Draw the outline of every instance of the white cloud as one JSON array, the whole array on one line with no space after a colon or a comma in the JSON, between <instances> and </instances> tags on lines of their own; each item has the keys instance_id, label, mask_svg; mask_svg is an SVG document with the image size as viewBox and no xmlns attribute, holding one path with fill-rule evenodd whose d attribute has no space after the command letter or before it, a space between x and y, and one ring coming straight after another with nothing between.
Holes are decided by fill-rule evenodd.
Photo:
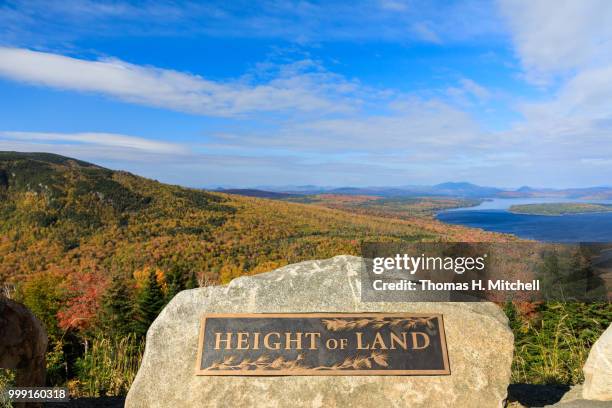
<instances>
[{"instance_id":1,"label":"white cloud","mask_svg":"<svg viewBox=\"0 0 612 408\"><path fill-rule=\"evenodd\" d=\"M341 152L355 150L366 152L405 152L418 155L435 152L442 159L461 152L464 146L474 146L482 136L482 132L472 118L464 112L440 101L434 100L423 100L413 98L393 104L396 110L384 115L369 115L360 117L325 119L307 122L282 130L282 143L300 145L306 149Z\"/></svg>"},{"instance_id":2,"label":"white cloud","mask_svg":"<svg viewBox=\"0 0 612 408\"><path fill-rule=\"evenodd\" d=\"M473 80L466 78L462 78L460 82L464 90L474 96L478 99L483 100L490 99L491 95L490 91L486 88Z\"/></svg>"},{"instance_id":3,"label":"white cloud","mask_svg":"<svg viewBox=\"0 0 612 408\"><path fill-rule=\"evenodd\" d=\"M457 3L440 0L377 0L360 2L359 8L350 2L333 0L318 2L298 0L261 0L256 2L245 0L223 1L174 1L168 2L142 1L137 3L118 0L111 1L69 0L54 2L39 0L29 0L3 6L0 1L0 32L12 37L12 43L24 46L65 46L83 35L116 36L118 29L124 35L152 35L201 34L215 37L256 38L278 38L294 43L304 43L355 40L430 42L435 38L446 43L474 38L490 39L494 35L501 34L491 2L479 0L465 0ZM422 25L421 21L427 21L427 26Z\"/></svg>"},{"instance_id":4,"label":"white cloud","mask_svg":"<svg viewBox=\"0 0 612 408\"><path fill-rule=\"evenodd\" d=\"M88 133L75 134L0 132L1 148L53 151L102 162L114 159L132 169L143 169L143 174L178 183L188 177L193 185L207 182L264 183L272 174L284 183L325 183L382 184L444 181L451 177L498 185L538 184L543 185L606 184L612 171L612 64L609 16L612 3L583 2L520 2L505 0L500 2L511 24L513 41L525 71L533 78L561 78L551 96L536 102L523 100L518 109L525 116L506 132L484 131L474 117L465 111L497 104L498 93L467 77L448 90L430 89L416 97L396 91L368 89L360 83L331 73L309 59L259 72L229 81L212 81L197 75L109 59L92 61L16 48L0 48L0 76L54 88L97 93L128 102L205 115L233 117L252 114L254 119L240 131L226 129L226 133L198 146L204 153L185 152L184 146L129 136ZM387 1L386 12L398 14L403 24L383 27L383 37L398 39L405 35L436 42L447 42L449 29L437 19L416 20L408 16L412 9ZM371 33L354 31L352 27L345 32L322 29L318 34L338 38L376 37ZM303 6L302 16L323 16L319 6ZM270 24L269 15L257 25L277 29L288 24ZM414 21L428 21L420 29ZM153 164L162 161L167 164L162 168ZM456 17L470 13L452 13Z\"/></svg>"},{"instance_id":5,"label":"white cloud","mask_svg":"<svg viewBox=\"0 0 612 408\"><path fill-rule=\"evenodd\" d=\"M473 105L476 101L480 106L491 100L495 96L493 92L486 87L469 78L461 78L456 86L447 87L444 94L458 105L465 107Z\"/></svg>"},{"instance_id":6,"label":"white cloud","mask_svg":"<svg viewBox=\"0 0 612 408\"><path fill-rule=\"evenodd\" d=\"M430 24L423 22L415 22L412 27L413 31L424 41L433 43L437 44L441 44L442 42L441 38L438 35L431 27Z\"/></svg>"},{"instance_id":7,"label":"white cloud","mask_svg":"<svg viewBox=\"0 0 612 408\"><path fill-rule=\"evenodd\" d=\"M394 11L405 11L409 9L409 7L407 3L407 1L397 0L380 0L380 5L382 9Z\"/></svg>"},{"instance_id":8,"label":"white cloud","mask_svg":"<svg viewBox=\"0 0 612 408\"><path fill-rule=\"evenodd\" d=\"M337 76L318 70L315 62L297 64L297 68L282 70L278 76L264 83L252 84L243 81L225 82L210 81L199 76L166 69L132 64L116 59L92 61L24 49L0 47L0 75L15 80L62 89L98 93L128 102L198 114L214 116L234 116L258 112L278 112L295 110L300 112L327 111L334 112L350 110L353 102L348 94L352 89L349 82L342 80Z\"/></svg>"},{"instance_id":9,"label":"white cloud","mask_svg":"<svg viewBox=\"0 0 612 408\"><path fill-rule=\"evenodd\" d=\"M548 102L524 104L524 112L529 119L535 114L534 120L541 120L544 116L557 121L567 119L589 119L594 120L612 117L612 64L605 67L583 70L564 84L554 98Z\"/></svg>"},{"instance_id":10,"label":"white cloud","mask_svg":"<svg viewBox=\"0 0 612 408\"><path fill-rule=\"evenodd\" d=\"M612 65L605 67L586 70L582 71L561 86L560 90L550 99L539 102L526 102L518 107L526 119L515 125L514 130L517 134L527 135L540 141L541 145L549 151L557 151L567 157L582 158L589 158L603 156L612 156L612 81Z\"/></svg>"},{"instance_id":11,"label":"white cloud","mask_svg":"<svg viewBox=\"0 0 612 408\"><path fill-rule=\"evenodd\" d=\"M520 0L498 0L498 4L509 23L513 43L527 80L537 85L547 85L549 94L536 100L524 100L516 106L523 117L501 136L508 144L506 150L527 153L521 160L525 175L530 175L529 170L555 181L554 171L558 171L557 180L574 180L575 184L610 184L607 180L612 168L607 158L612 155L612 2L605 0L540 0L536 1Z\"/></svg>"},{"instance_id":12,"label":"white cloud","mask_svg":"<svg viewBox=\"0 0 612 408\"><path fill-rule=\"evenodd\" d=\"M95 148L105 147L114 148L120 148L132 153L139 152L163 154L186 154L189 150L182 145L137 137L118 134L102 133L56 133L34 132L0 131L0 140L5 139L1 144L5 144L7 140L11 140L21 143L28 143L32 146L43 143L48 147L48 143L66 142L72 145L77 144L91 145Z\"/></svg>"},{"instance_id":13,"label":"white cloud","mask_svg":"<svg viewBox=\"0 0 612 408\"><path fill-rule=\"evenodd\" d=\"M498 0L501 10L508 20L517 52L530 78L534 80L546 80L548 75L562 73L566 71L590 66L603 62L609 62L612 57L612 2L607 0Z\"/></svg>"}]
</instances>

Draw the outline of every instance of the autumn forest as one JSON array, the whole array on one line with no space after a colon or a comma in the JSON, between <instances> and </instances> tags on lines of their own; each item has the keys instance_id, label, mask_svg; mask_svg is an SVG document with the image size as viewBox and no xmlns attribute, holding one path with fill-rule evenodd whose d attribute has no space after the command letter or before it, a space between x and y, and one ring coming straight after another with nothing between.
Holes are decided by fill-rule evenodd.
<instances>
[{"instance_id":1,"label":"autumn forest","mask_svg":"<svg viewBox=\"0 0 612 408\"><path fill-rule=\"evenodd\" d=\"M402 241L503 241L516 239L509 236L443 224L428 216L431 203L418 202L408 208L391 200L372 206L361 205L369 198L318 197L306 200L273 200L191 189L165 184L121 171L115 171L54 154L0 152L0 283L4 294L27 305L46 326L49 338L47 374L49 384L67 384L73 396L121 395L126 393L138 367L147 328L167 302L180 290L215 284L225 284L235 277L268 271L284 265L310 259L328 258L340 254L359 254L361 242ZM517 320L522 311L509 312L517 330L530 330ZM601 322L611 319L609 309ZM447 201L435 205L451 206Z\"/></svg>"}]
</instances>

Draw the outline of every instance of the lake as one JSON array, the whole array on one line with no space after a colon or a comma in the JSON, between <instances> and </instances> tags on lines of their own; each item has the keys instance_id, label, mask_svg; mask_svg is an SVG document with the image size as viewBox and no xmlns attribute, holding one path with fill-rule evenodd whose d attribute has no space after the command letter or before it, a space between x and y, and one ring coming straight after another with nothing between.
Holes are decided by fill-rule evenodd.
<instances>
[{"instance_id":1,"label":"lake","mask_svg":"<svg viewBox=\"0 0 612 408\"><path fill-rule=\"evenodd\" d=\"M518 237L550 242L612 242L612 212L604 213L576 214L557 216L551 216L516 214L507 211L511 205L526 204L567 202L612 204L612 200L584 200L549 198L539 199L524 199L492 199L477 206L450 210L438 213L436 218L445 223L461 225L497 232L514 234Z\"/></svg>"}]
</instances>

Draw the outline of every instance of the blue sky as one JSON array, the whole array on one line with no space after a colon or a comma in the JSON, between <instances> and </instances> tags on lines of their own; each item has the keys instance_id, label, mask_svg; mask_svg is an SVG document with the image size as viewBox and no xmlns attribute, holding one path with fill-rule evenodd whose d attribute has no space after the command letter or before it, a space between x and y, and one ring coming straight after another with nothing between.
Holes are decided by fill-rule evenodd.
<instances>
[{"instance_id":1,"label":"blue sky","mask_svg":"<svg viewBox=\"0 0 612 408\"><path fill-rule=\"evenodd\" d=\"M450 1L378 0L355 2L323 1L144 2L71 0L56 2L34 1L0 1L0 150L56 152L168 182L196 187L305 184L366 186L427 184L465 180L486 185L517 187L523 185L558 187L612 185L612 2L604 0L574 1Z\"/></svg>"}]
</instances>

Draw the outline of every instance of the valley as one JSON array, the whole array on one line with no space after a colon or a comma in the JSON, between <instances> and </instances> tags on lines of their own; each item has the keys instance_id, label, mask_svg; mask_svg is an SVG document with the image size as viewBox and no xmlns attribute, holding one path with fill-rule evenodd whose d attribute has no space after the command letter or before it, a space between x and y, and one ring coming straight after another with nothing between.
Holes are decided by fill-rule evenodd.
<instances>
[{"instance_id":1,"label":"valley","mask_svg":"<svg viewBox=\"0 0 612 408\"><path fill-rule=\"evenodd\" d=\"M517 242L514 236L443 223L433 218L439 211L484 205L483 198L439 196L402 197L367 194L318 194L274 193L262 198L259 191L217 192L168 185L123 171L110 170L93 164L53 154L0 152L0 284L5 295L25 304L44 324L48 331L47 376L49 384L66 385L74 396L125 395L141 360L146 330L165 305L181 290L210 285L225 284L236 277L261 273L304 260L328 258L340 254L359 255L362 242ZM532 364L520 359L513 378L517 381L542 381L537 358ZM518 325L529 315L513 307L506 313ZM592 324L589 308L580 323ZM536 313L547 313L548 305L540 305ZM609 317L609 308L603 307L605 319ZM5 374L0 370L0 380L5 381ZM531 340L533 333L522 337Z\"/></svg>"}]
</instances>

